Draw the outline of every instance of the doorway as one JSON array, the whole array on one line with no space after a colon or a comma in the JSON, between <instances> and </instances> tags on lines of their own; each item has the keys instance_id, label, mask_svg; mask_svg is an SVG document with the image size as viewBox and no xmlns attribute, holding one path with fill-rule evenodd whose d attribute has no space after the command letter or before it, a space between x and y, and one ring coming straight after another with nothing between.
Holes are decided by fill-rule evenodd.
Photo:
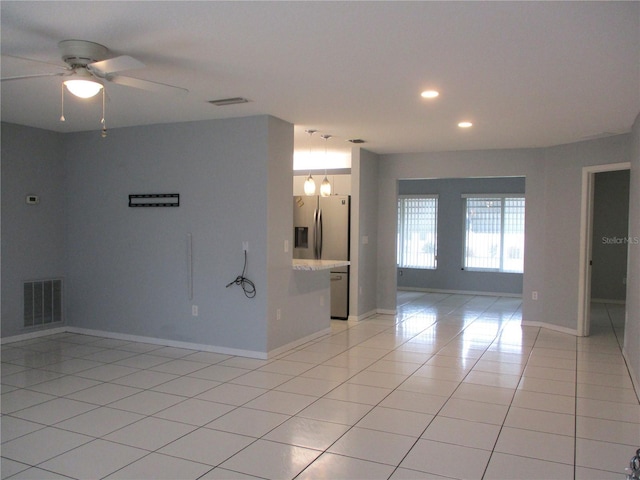
<instances>
[{"instance_id":1,"label":"doorway","mask_svg":"<svg viewBox=\"0 0 640 480\"><path fill-rule=\"evenodd\" d=\"M580 251L580 274L578 316L578 336L589 336L591 312L593 264L594 254L601 256L603 244L609 242L609 246L613 246L618 241L624 243L627 239L613 233L609 234L602 231L598 232L598 240L594 236L594 221L596 181L598 173L630 170L630 162L587 167L583 168L582 183L581 226ZM607 213L601 210L607 206L598 204L598 217L606 217ZM616 278L612 282L623 282L623 278L617 278L620 274L616 274ZM593 249L596 240L602 244ZM598 224L597 229L604 228ZM609 212L611 216L617 212ZM599 261L607 261L600 257ZM628 227L628 213L626 221Z\"/></svg>"}]
</instances>

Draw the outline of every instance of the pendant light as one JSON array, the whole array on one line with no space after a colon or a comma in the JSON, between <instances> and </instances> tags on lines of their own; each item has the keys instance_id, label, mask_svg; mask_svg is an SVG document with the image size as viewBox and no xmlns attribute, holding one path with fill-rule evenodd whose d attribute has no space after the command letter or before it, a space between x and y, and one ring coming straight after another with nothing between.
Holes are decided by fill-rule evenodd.
<instances>
[{"instance_id":1,"label":"pendant light","mask_svg":"<svg viewBox=\"0 0 640 480\"><path fill-rule=\"evenodd\" d=\"M331 138L331 135L322 135L322 137L325 141L325 173L324 178L321 184L320 191L321 196L326 197L331 196L331 185L327 177L327 171L326 167L327 161L327 143L329 138Z\"/></svg>"},{"instance_id":2,"label":"pendant light","mask_svg":"<svg viewBox=\"0 0 640 480\"><path fill-rule=\"evenodd\" d=\"M304 191L305 195L310 196L314 195L316 190L316 186L314 181L311 175L311 171L309 171L309 174L304 183ZM311 137L317 130L310 129L305 131L310 135L309 146L309 161L311 164L311 150L312 144Z\"/></svg>"}]
</instances>

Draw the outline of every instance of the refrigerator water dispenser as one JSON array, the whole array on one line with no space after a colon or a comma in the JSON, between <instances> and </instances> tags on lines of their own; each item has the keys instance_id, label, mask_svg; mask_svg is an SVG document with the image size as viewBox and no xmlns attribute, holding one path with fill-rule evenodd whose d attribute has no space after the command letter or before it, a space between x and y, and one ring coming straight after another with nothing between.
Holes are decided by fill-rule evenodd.
<instances>
[{"instance_id":1,"label":"refrigerator water dispenser","mask_svg":"<svg viewBox=\"0 0 640 480\"><path fill-rule=\"evenodd\" d=\"M308 239L309 227L295 227L295 248L308 248Z\"/></svg>"}]
</instances>

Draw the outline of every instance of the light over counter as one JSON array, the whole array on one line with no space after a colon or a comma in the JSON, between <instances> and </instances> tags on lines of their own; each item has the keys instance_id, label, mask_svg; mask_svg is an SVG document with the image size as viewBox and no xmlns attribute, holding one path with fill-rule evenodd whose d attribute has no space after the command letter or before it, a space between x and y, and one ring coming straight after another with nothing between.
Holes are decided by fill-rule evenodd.
<instances>
[{"instance_id":1,"label":"light over counter","mask_svg":"<svg viewBox=\"0 0 640 480\"><path fill-rule=\"evenodd\" d=\"M336 268L350 265L350 261L336 260L326 260L304 259L292 259L292 266L293 270L313 271L324 270L330 270Z\"/></svg>"}]
</instances>

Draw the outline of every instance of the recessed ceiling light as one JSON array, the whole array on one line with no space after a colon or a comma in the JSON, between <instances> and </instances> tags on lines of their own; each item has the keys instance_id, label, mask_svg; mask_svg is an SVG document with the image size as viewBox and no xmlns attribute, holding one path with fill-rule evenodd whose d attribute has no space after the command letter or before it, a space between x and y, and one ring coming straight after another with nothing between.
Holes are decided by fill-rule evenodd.
<instances>
[{"instance_id":1,"label":"recessed ceiling light","mask_svg":"<svg viewBox=\"0 0 640 480\"><path fill-rule=\"evenodd\" d=\"M435 90L426 90L421 93L421 96L424 98L435 98L439 96L439 92Z\"/></svg>"},{"instance_id":2,"label":"recessed ceiling light","mask_svg":"<svg viewBox=\"0 0 640 480\"><path fill-rule=\"evenodd\" d=\"M474 123L467 121L465 121L458 123L458 125L461 128L470 128L473 124Z\"/></svg>"}]
</instances>

